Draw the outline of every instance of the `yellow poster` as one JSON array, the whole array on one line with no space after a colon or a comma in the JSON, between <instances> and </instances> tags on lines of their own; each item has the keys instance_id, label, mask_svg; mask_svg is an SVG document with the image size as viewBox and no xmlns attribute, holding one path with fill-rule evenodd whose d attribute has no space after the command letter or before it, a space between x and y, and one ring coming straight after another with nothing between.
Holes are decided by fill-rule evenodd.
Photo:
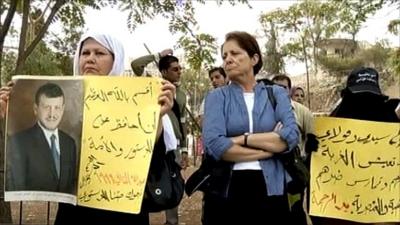
<instances>
[{"instance_id":1,"label":"yellow poster","mask_svg":"<svg viewBox=\"0 0 400 225\"><path fill-rule=\"evenodd\" d=\"M310 215L336 218L361 222L400 222L400 123L387 123L335 118L316 117L316 132L319 142L319 150L313 154L311 164Z\"/></svg>"},{"instance_id":2,"label":"yellow poster","mask_svg":"<svg viewBox=\"0 0 400 225\"><path fill-rule=\"evenodd\" d=\"M139 214L159 122L160 106L157 101L161 90L161 79L144 77L90 76L13 76L15 84L11 93L6 119L5 201L52 201L122 212Z\"/></svg>"},{"instance_id":3,"label":"yellow poster","mask_svg":"<svg viewBox=\"0 0 400 225\"><path fill-rule=\"evenodd\" d=\"M110 77L104 78L95 77L91 78L85 78L84 83L85 92L84 101L84 114L82 136L82 142L78 183L78 205L124 212L139 213L148 172L158 124L160 107L157 103L161 85L160 80L155 78L138 78Z\"/></svg>"}]
</instances>

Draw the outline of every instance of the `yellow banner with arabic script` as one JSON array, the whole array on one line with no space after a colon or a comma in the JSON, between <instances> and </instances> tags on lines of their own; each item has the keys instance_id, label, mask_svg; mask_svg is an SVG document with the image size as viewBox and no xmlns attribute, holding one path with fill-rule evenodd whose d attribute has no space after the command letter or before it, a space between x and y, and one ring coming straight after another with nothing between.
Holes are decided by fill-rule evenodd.
<instances>
[{"instance_id":1,"label":"yellow banner with arabic script","mask_svg":"<svg viewBox=\"0 0 400 225\"><path fill-rule=\"evenodd\" d=\"M376 222L400 222L400 123L387 123L335 118L321 117L316 119L315 130L320 143L318 151L313 154L311 164L310 215L330 217L354 221L371 223Z\"/></svg>"},{"instance_id":2,"label":"yellow banner with arabic script","mask_svg":"<svg viewBox=\"0 0 400 225\"><path fill-rule=\"evenodd\" d=\"M161 79L155 78L99 77L85 77L84 84L85 91L84 102L84 112L80 166L78 185L78 205L131 213L139 213L141 205L155 139L159 116L160 107L157 102L161 87Z\"/></svg>"}]
</instances>

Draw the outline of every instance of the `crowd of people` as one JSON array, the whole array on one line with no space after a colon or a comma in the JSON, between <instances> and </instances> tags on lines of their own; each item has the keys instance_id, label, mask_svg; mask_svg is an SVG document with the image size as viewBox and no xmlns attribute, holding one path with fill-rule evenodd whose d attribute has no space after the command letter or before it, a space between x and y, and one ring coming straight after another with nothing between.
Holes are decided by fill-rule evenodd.
<instances>
[{"instance_id":1,"label":"crowd of people","mask_svg":"<svg viewBox=\"0 0 400 225\"><path fill-rule=\"evenodd\" d=\"M277 156L292 151L298 151L305 162L309 165L311 153L318 150L318 141L315 135L312 112L304 104L306 98L304 88L292 84L290 77L285 74L274 74L271 80L257 81L256 76L263 66L263 57L256 39L248 33L235 31L227 34L221 48L223 65L209 70L210 82L214 89L210 91L202 103L199 112L205 155L226 168L220 175L215 187L208 187L210 191L203 191L202 225L228 224L359 224L354 222L327 218L310 218L307 212L307 187L295 198L287 193L286 187L291 178ZM76 173L76 168L58 166L63 160L74 161L75 149L67 149L64 145L75 146L71 137L67 137L58 126L62 119L65 100L62 90L54 84L48 83L48 88L54 91L38 90L35 103L34 114L38 117L34 127L27 131L22 131L12 138L8 157L21 159L21 152L27 152L31 141L38 141L38 138L28 138L27 133L34 133L44 139L40 142L48 152L34 150L22 160L20 165L7 165L12 180L19 183L8 188L21 190L27 181L34 185L32 190L41 190L42 185L65 176L60 174ZM187 102L186 95L180 84L182 68L178 59L170 48L155 54L141 57L130 62L136 76L143 76L146 65L152 62L156 62L163 79L161 93L158 98L161 109L156 138L157 142L167 142L172 138L163 138L164 134L175 139L173 143L163 143L175 152L176 161L185 170L189 164L186 143L186 106ZM400 122L400 100L389 100L380 89L378 72L369 66L354 69L349 75L346 86L341 95L342 101L330 115L336 117L385 122ZM88 76L92 75L119 76L123 74L125 57L122 44L113 36L107 34L89 33L82 36L76 51L73 70L75 76ZM93 224L149 224L149 212L143 210L138 214L133 214L109 211L63 203L59 203L55 224L74 224L79 222L79 218L91 218ZM33 160L28 157L42 157L52 160L48 164L53 166L44 172L49 173L32 183L32 179L25 171L41 173L39 169L21 169ZM15 83L11 82L0 88L0 115L4 118L6 114L8 99ZM171 209L166 209L165 224L174 225L179 224L178 207ZM271 86L276 105L272 102L266 87ZM74 192L73 188L69 187L60 192ZM73 185L74 181L64 181L65 185ZM72 144L61 140L66 137Z\"/></svg>"}]
</instances>

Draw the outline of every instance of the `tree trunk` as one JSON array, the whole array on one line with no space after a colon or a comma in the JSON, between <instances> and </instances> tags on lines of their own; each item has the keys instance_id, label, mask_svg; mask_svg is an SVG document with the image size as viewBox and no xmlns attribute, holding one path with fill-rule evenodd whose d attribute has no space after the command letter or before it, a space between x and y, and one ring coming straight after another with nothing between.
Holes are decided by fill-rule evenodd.
<instances>
[{"instance_id":1,"label":"tree trunk","mask_svg":"<svg viewBox=\"0 0 400 225\"><path fill-rule=\"evenodd\" d=\"M4 202L4 160L5 156L4 141L5 134L4 129L4 124L1 120L0 125L0 154L0 224L5 223L12 223L11 210L10 203L8 202Z\"/></svg>"},{"instance_id":2,"label":"tree trunk","mask_svg":"<svg viewBox=\"0 0 400 225\"><path fill-rule=\"evenodd\" d=\"M0 122L0 179L0 223L12 223L11 211L10 202L4 202L4 162L5 158L4 139L4 124ZM1 82L2 73L1 75L2 68L2 64L4 44L5 38L11 25L11 23L16 11L18 1L10 1L8 11L3 24L2 24L0 32L0 86L2 86Z\"/></svg>"},{"instance_id":3,"label":"tree trunk","mask_svg":"<svg viewBox=\"0 0 400 225\"><path fill-rule=\"evenodd\" d=\"M4 44L5 38L11 25L11 22L16 11L18 1L14 0L16 1L10 1L10 6L7 13L6 17L3 24L2 24L0 32L0 86L2 86L1 82L2 80L2 73L1 75L2 67L2 61ZM3 14L1 13L0 13L1 16ZM0 159L1 161L1 156Z\"/></svg>"},{"instance_id":4,"label":"tree trunk","mask_svg":"<svg viewBox=\"0 0 400 225\"><path fill-rule=\"evenodd\" d=\"M18 54L15 71L14 70L14 74L20 74L22 71L27 54L25 53L26 37L28 25L29 10L30 4L30 0L24 0L23 3L23 12L21 26L19 41Z\"/></svg>"},{"instance_id":5,"label":"tree trunk","mask_svg":"<svg viewBox=\"0 0 400 225\"><path fill-rule=\"evenodd\" d=\"M26 58L30 55L36 46L39 42L43 38L55 16L63 4L64 5L66 2L66 0L57 0L52 9L43 26L40 30L37 35L27 48L25 48L26 37L29 8L29 6L26 10L24 5L23 21L24 20L25 12L27 12L26 19L26 23L22 22L19 51L18 55L17 62L14 74L18 74L23 71L22 70L24 66ZM30 0L24 0L24 4L30 2ZM21 39L23 36L23 42L24 42L22 47L21 45ZM25 24L25 28L24 29L24 24Z\"/></svg>"}]
</instances>

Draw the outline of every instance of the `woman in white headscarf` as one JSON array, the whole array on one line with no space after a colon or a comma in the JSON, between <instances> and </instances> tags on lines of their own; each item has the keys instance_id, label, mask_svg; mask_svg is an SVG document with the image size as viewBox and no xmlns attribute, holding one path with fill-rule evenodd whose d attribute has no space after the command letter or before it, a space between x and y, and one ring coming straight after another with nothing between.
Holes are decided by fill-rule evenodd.
<instances>
[{"instance_id":1,"label":"woman in white headscarf","mask_svg":"<svg viewBox=\"0 0 400 225\"><path fill-rule=\"evenodd\" d=\"M101 75L118 76L123 74L124 68L124 50L122 44L114 37L110 35L104 34L89 33L84 35L78 44L74 59L74 65L73 69L74 75ZM145 210L141 210L141 214L130 214L97 209L60 203L55 222L55 225L68 224L68 225L78 223L78 218L87 218L90 224L132 224L149 225L149 215ZM165 113L172 108L173 100L175 89L173 85L167 81L163 81L162 91L159 97L159 103L161 106L160 115L163 126L158 125L157 136L157 142L164 128L163 139L167 149L176 149L176 139L174 136L172 125Z\"/></svg>"}]
</instances>

